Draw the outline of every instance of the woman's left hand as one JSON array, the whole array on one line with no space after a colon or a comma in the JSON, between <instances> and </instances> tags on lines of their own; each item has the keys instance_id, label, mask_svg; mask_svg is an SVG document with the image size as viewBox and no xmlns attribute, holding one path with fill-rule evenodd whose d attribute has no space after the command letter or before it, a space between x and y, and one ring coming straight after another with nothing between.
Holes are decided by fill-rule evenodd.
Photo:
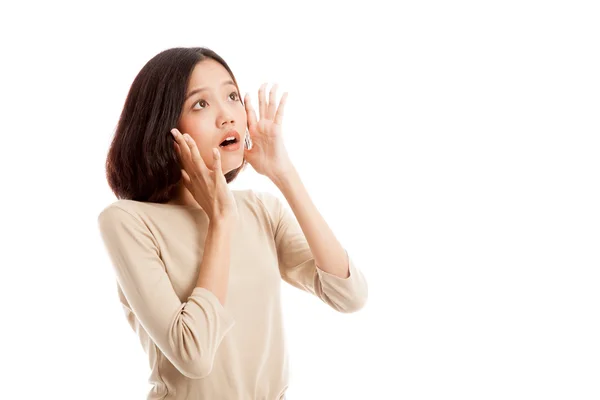
<instances>
[{"instance_id":1,"label":"woman's left hand","mask_svg":"<svg viewBox=\"0 0 600 400\"><path fill-rule=\"evenodd\" d=\"M277 108L276 99L276 92L278 85L274 85L270 91L268 103L265 97L265 89L267 84L265 82L258 91L260 120L257 119L255 111L250 103L250 96L246 94L244 103L247 115L250 135L253 147L249 150L245 149L245 158L258 173L266 176L272 180L283 175L288 172L293 168L292 164L284 145L282 134L282 123L287 95L287 91L283 94Z\"/></svg>"}]
</instances>

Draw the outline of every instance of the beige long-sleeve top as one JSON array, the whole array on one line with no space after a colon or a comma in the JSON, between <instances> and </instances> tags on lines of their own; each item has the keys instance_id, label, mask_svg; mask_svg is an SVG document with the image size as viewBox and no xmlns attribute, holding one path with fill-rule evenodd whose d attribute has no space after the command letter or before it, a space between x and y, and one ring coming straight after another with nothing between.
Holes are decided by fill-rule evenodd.
<instances>
[{"instance_id":1,"label":"beige long-sleeve top","mask_svg":"<svg viewBox=\"0 0 600 400\"><path fill-rule=\"evenodd\" d=\"M146 399L274 400L283 398L288 385L288 366L280 299L281 280L317 296L335 310L347 313L360 309L367 300L367 284L363 275L349 258L350 277L344 279L323 271L316 265L301 228L290 209L271 193L248 190L234 191L239 217L231 239L231 255L227 299L224 307L210 290L196 286L209 220L202 210L188 206L119 200L106 207L98 216L99 229L116 274L118 293L129 324L136 333L148 357L151 371L149 381L153 386Z\"/></svg>"}]
</instances>

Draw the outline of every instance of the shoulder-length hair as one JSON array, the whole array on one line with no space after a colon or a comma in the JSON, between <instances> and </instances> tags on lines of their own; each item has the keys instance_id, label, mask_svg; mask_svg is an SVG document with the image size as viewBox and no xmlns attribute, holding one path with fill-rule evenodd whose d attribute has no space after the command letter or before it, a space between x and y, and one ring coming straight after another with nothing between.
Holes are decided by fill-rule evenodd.
<instances>
[{"instance_id":1,"label":"shoulder-length hair","mask_svg":"<svg viewBox=\"0 0 600 400\"><path fill-rule=\"evenodd\" d=\"M218 54L207 48L197 47L195 48L172 48L161 52L148 61L135 78L130 88L108 152L105 167L108 184L117 198L149 202L166 203L174 197L181 179L181 169L170 130L177 126L181 114L190 77L194 68L198 62L208 59L212 59L220 63L229 73L239 93L239 88L233 73L225 61ZM245 158L241 166L225 175L227 183L233 181L246 164Z\"/></svg>"}]
</instances>

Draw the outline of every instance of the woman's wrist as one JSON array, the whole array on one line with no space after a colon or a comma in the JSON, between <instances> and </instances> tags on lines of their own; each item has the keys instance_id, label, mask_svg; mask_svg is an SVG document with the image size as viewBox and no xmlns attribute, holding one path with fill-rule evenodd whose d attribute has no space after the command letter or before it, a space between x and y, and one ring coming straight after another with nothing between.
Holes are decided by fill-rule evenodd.
<instances>
[{"instance_id":1,"label":"woman's wrist","mask_svg":"<svg viewBox=\"0 0 600 400\"><path fill-rule=\"evenodd\" d=\"M209 222L209 228L218 231L228 231L232 229L235 221L235 216L223 215L216 217L212 217Z\"/></svg>"}]
</instances>

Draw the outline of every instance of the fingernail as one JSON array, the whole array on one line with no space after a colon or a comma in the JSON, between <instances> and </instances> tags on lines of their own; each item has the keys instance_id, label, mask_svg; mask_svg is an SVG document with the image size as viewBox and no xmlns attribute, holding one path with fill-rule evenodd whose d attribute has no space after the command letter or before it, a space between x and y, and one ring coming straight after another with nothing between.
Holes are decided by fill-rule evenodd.
<instances>
[{"instance_id":1,"label":"fingernail","mask_svg":"<svg viewBox=\"0 0 600 400\"><path fill-rule=\"evenodd\" d=\"M177 136L178 133L177 129L173 128L171 131L171 133L174 135L172 136Z\"/></svg>"}]
</instances>

